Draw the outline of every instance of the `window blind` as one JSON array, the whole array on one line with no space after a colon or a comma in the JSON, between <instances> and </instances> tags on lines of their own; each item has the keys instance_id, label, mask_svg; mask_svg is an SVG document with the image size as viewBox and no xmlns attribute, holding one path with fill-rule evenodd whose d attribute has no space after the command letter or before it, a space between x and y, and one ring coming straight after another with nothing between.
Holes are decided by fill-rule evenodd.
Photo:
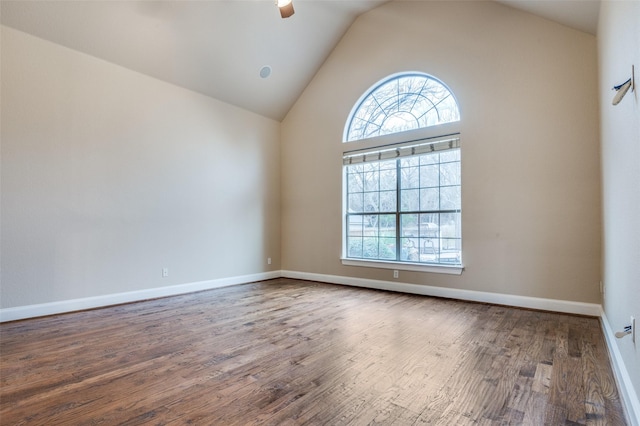
<instances>
[{"instance_id":1,"label":"window blind","mask_svg":"<svg viewBox=\"0 0 640 426\"><path fill-rule=\"evenodd\" d=\"M382 147L379 146L372 149L362 150L347 151L343 153L343 165L347 165L368 162L372 162L424 154L439 151L445 151L461 147L459 134L443 137L418 140L400 144L389 145Z\"/></svg>"}]
</instances>

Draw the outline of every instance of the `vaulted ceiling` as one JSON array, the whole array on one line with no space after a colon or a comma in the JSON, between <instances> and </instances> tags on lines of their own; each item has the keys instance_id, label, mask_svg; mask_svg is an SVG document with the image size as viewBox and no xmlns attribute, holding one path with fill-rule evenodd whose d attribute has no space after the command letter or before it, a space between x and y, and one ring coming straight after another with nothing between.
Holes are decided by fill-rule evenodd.
<instances>
[{"instance_id":1,"label":"vaulted ceiling","mask_svg":"<svg viewBox=\"0 0 640 426\"><path fill-rule=\"evenodd\" d=\"M0 15L2 24L153 77L193 90L276 120L282 120L350 25L360 14L379 6L388 0L294 0L295 13L291 18L281 19L273 0L257 0L253 1L227 0L116 1L112 0L1 0ZM600 0L503 0L499 2L595 35ZM266 66L271 68L268 78L262 78L259 71Z\"/></svg>"}]
</instances>

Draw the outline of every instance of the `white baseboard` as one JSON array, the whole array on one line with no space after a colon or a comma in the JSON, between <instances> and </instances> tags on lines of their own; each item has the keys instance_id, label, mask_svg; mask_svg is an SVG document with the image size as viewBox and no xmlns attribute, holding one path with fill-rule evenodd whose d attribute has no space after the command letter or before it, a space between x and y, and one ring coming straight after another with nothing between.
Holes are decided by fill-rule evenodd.
<instances>
[{"instance_id":1,"label":"white baseboard","mask_svg":"<svg viewBox=\"0 0 640 426\"><path fill-rule=\"evenodd\" d=\"M384 290L455 299L496 304L558 312L594 316L600 316L601 308L600 304L595 304L561 300L549 299L476 291L406 283L337 276L283 270L282 277L325 282L329 283Z\"/></svg>"},{"instance_id":2,"label":"white baseboard","mask_svg":"<svg viewBox=\"0 0 640 426\"><path fill-rule=\"evenodd\" d=\"M640 426L640 402L639 397L634 388L629 374L627 370L623 359L618 347L614 333L603 310L601 312L601 322L606 341L609 351L612 367L618 383L618 388L621 393L621 397L625 406L625 411L628 417L628 421L631 426Z\"/></svg>"},{"instance_id":3,"label":"white baseboard","mask_svg":"<svg viewBox=\"0 0 640 426\"><path fill-rule=\"evenodd\" d=\"M0 323L4 322L71 312L145 300L229 286L281 277L280 271L269 272L211 280L141 290L129 292L61 301L32 305L0 309Z\"/></svg>"},{"instance_id":4,"label":"white baseboard","mask_svg":"<svg viewBox=\"0 0 640 426\"><path fill-rule=\"evenodd\" d=\"M601 305L578 302L511 295L423 285L320 274L284 270L182 284L178 285L91 297L0 309L0 322L11 321L70 312L181 294L282 277L316 281L360 287L472 301L576 314L595 316L601 316Z\"/></svg>"}]
</instances>

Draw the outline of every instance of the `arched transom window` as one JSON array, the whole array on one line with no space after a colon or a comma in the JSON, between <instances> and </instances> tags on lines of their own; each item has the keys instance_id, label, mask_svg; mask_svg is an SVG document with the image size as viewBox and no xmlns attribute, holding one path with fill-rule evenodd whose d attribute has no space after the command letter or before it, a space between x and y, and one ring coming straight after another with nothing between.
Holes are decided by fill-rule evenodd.
<instances>
[{"instance_id":1,"label":"arched transom window","mask_svg":"<svg viewBox=\"0 0 640 426\"><path fill-rule=\"evenodd\" d=\"M447 87L441 82L435 78L423 73L405 73L392 76L373 86L361 99L356 105L347 123L344 140L346 142L353 141L452 122L459 121L459 111L455 98Z\"/></svg>"}]
</instances>

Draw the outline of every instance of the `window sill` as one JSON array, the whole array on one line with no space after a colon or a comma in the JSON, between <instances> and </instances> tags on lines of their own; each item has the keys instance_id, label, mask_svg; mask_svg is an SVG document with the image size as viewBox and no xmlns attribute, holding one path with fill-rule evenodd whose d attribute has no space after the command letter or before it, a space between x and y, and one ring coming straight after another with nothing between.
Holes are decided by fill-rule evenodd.
<instances>
[{"instance_id":1,"label":"window sill","mask_svg":"<svg viewBox=\"0 0 640 426\"><path fill-rule=\"evenodd\" d=\"M343 265L350 266L370 267L374 268L390 269L419 272L435 273L455 275L461 275L464 269L464 265L451 265L429 264L416 264L397 262L374 260L350 259L342 258L341 261Z\"/></svg>"}]
</instances>

